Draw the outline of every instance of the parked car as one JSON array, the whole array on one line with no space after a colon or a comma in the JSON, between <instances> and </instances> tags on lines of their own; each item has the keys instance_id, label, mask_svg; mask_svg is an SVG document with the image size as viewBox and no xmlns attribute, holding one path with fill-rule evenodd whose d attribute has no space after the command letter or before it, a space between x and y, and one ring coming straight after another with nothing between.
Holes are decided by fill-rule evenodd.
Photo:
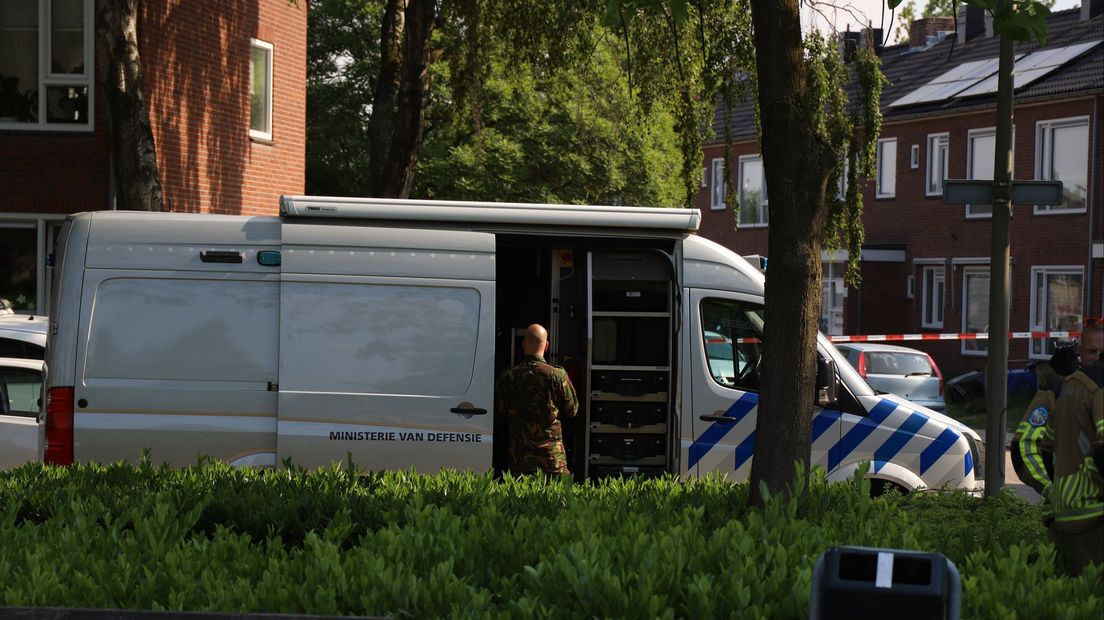
<instances>
[{"instance_id":1,"label":"parked car","mask_svg":"<svg viewBox=\"0 0 1104 620\"><path fill-rule=\"evenodd\" d=\"M48 318L44 316L0 313L0 357L43 360L47 334Z\"/></svg>"},{"instance_id":2,"label":"parked car","mask_svg":"<svg viewBox=\"0 0 1104 620\"><path fill-rule=\"evenodd\" d=\"M914 349L900 346L874 343L849 343L837 345L848 361L869 384L873 389L897 395L917 404L939 412L944 412L946 408L944 397L944 382L942 374L934 360L927 353Z\"/></svg>"},{"instance_id":3,"label":"parked car","mask_svg":"<svg viewBox=\"0 0 1104 620\"><path fill-rule=\"evenodd\" d=\"M40 457L40 447L43 437L39 416L41 405L44 362L38 360L0 357L0 469L19 466L29 461L37 461Z\"/></svg>"}]
</instances>

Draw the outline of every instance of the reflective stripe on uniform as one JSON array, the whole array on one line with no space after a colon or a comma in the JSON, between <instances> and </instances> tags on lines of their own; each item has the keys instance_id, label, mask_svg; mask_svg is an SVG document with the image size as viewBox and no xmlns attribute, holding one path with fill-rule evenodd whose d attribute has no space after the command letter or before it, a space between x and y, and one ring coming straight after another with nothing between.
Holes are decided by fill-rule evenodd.
<instances>
[{"instance_id":1,"label":"reflective stripe on uniform","mask_svg":"<svg viewBox=\"0 0 1104 620\"><path fill-rule=\"evenodd\" d=\"M1034 426L1026 421L1022 421L1016 431L1020 434L1019 441L1020 456L1030 476L1044 486L1049 485L1051 481L1041 457L1041 453L1038 446L1040 441L1050 433L1048 426Z\"/></svg>"}]
</instances>

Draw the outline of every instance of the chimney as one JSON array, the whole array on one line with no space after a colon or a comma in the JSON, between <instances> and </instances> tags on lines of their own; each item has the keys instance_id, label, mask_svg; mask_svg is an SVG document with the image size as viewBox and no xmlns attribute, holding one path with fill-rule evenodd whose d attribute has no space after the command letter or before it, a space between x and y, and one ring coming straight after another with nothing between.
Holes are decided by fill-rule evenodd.
<instances>
[{"instance_id":1,"label":"chimney","mask_svg":"<svg viewBox=\"0 0 1104 620\"><path fill-rule=\"evenodd\" d=\"M865 47L869 46L880 52L883 46L883 28L868 28L863 28L859 45Z\"/></svg>"},{"instance_id":2,"label":"chimney","mask_svg":"<svg viewBox=\"0 0 1104 620\"><path fill-rule=\"evenodd\" d=\"M1082 21L1086 21L1104 14L1104 0L1081 0L1080 18Z\"/></svg>"},{"instance_id":3,"label":"chimney","mask_svg":"<svg viewBox=\"0 0 1104 620\"><path fill-rule=\"evenodd\" d=\"M953 31L955 28L955 21L953 17L926 17L912 21L909 27L909 48L917 48L926 46L928 42L928 37L937 36L940 32Z\"/></svg>"},{"instance_id":4,"label":"chimney","mask_svg":"<svg viewBox=\"0 0 1104 620\"><path fill-rule=\"evenodd\" d=\"M841 55L845 64L849 63L853 60L858 48L860 41L861 33L856 31L852 32L849 24L846 32L840 34L840 43Z\"/></svg>"},{"instance_id":5,"label":"chimney","mask_svg":"<svg viewBox=\"0 0 1104 620\"><path fill-rule=\"evenodd\" d=\"M958 15L958 28L957 43L961 45L973 40L979 36L984 35L985 31L985 10L981 8L970 5L959 6Z\"/></svg>"}]
</instances>

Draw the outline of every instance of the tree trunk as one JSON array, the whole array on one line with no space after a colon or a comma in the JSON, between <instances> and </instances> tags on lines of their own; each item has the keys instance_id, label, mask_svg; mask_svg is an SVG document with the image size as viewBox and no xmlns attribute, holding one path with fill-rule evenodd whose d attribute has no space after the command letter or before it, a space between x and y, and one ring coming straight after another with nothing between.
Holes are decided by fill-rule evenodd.
<instances>
[{"instance_id":1,"label":"tree trunk","mask_svg":"<svg viewBox=\"0 0 1104 620\"><path fill-rule=\"evenodd\" d=\"M381 28L381 64L369 127L370 138L369 185L375 197L407 197L411 190L425 123L425 107L429 84L430 41L436 18L436 0L388 0Z\"/></svg>"},{"instance_id":2,"label":"tree trunk","mask_svg":"<svg viewBox=\"0 0 1104 620\"><path fill-rule=\"evenodd\" d=\"M96 59L106 101L116 196L116 209L158 211L162 210L163 197L154 143L144 96L143 73L139 54L137 32L137 0L96 0Z\"/></svg>"},{"instance_id":3,"label":"tree trunk","mask_svg":"<svg viewBox=\"0 0 1104 620\"><path fill-rule=\"evenodd\" d=\"M807 96L806 72L800 23L799 0L751 0L757 66L759 110L762 130L760 138L769 202L769 234L770 259L765 294L764 353L762 363L762 389L759 403L751 480L752 502L761 505L759 487L762 482L772 494L802 493L789 487L794 480L795 464L807 474L811 456L811 423L816 371L816 339L819 327L821 295L821 250L827 213L825 186L834 155L819 138L803 103Z\"/></svg>"}]
</instances>

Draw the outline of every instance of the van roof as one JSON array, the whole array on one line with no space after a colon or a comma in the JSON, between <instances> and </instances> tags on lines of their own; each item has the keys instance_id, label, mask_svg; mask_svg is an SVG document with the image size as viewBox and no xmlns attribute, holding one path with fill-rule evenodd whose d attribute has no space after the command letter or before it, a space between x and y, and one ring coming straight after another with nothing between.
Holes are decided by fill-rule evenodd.
<instances>
[{"instance_id":1,"label":"van roof","mask_svg":"<svg viewBox=\"0 0 1104 620\"><path fill-rule=\"evenodd\" d=\"M417 200L312 196L282 196L280 202L280 215L287 217L334 218L357 219L479 223L536 226L567 226L571 227L656 229L674 232L695 232L700 225L701 215L698 209L578 205L535 204Z\"/></svg>"}]
</instances>

